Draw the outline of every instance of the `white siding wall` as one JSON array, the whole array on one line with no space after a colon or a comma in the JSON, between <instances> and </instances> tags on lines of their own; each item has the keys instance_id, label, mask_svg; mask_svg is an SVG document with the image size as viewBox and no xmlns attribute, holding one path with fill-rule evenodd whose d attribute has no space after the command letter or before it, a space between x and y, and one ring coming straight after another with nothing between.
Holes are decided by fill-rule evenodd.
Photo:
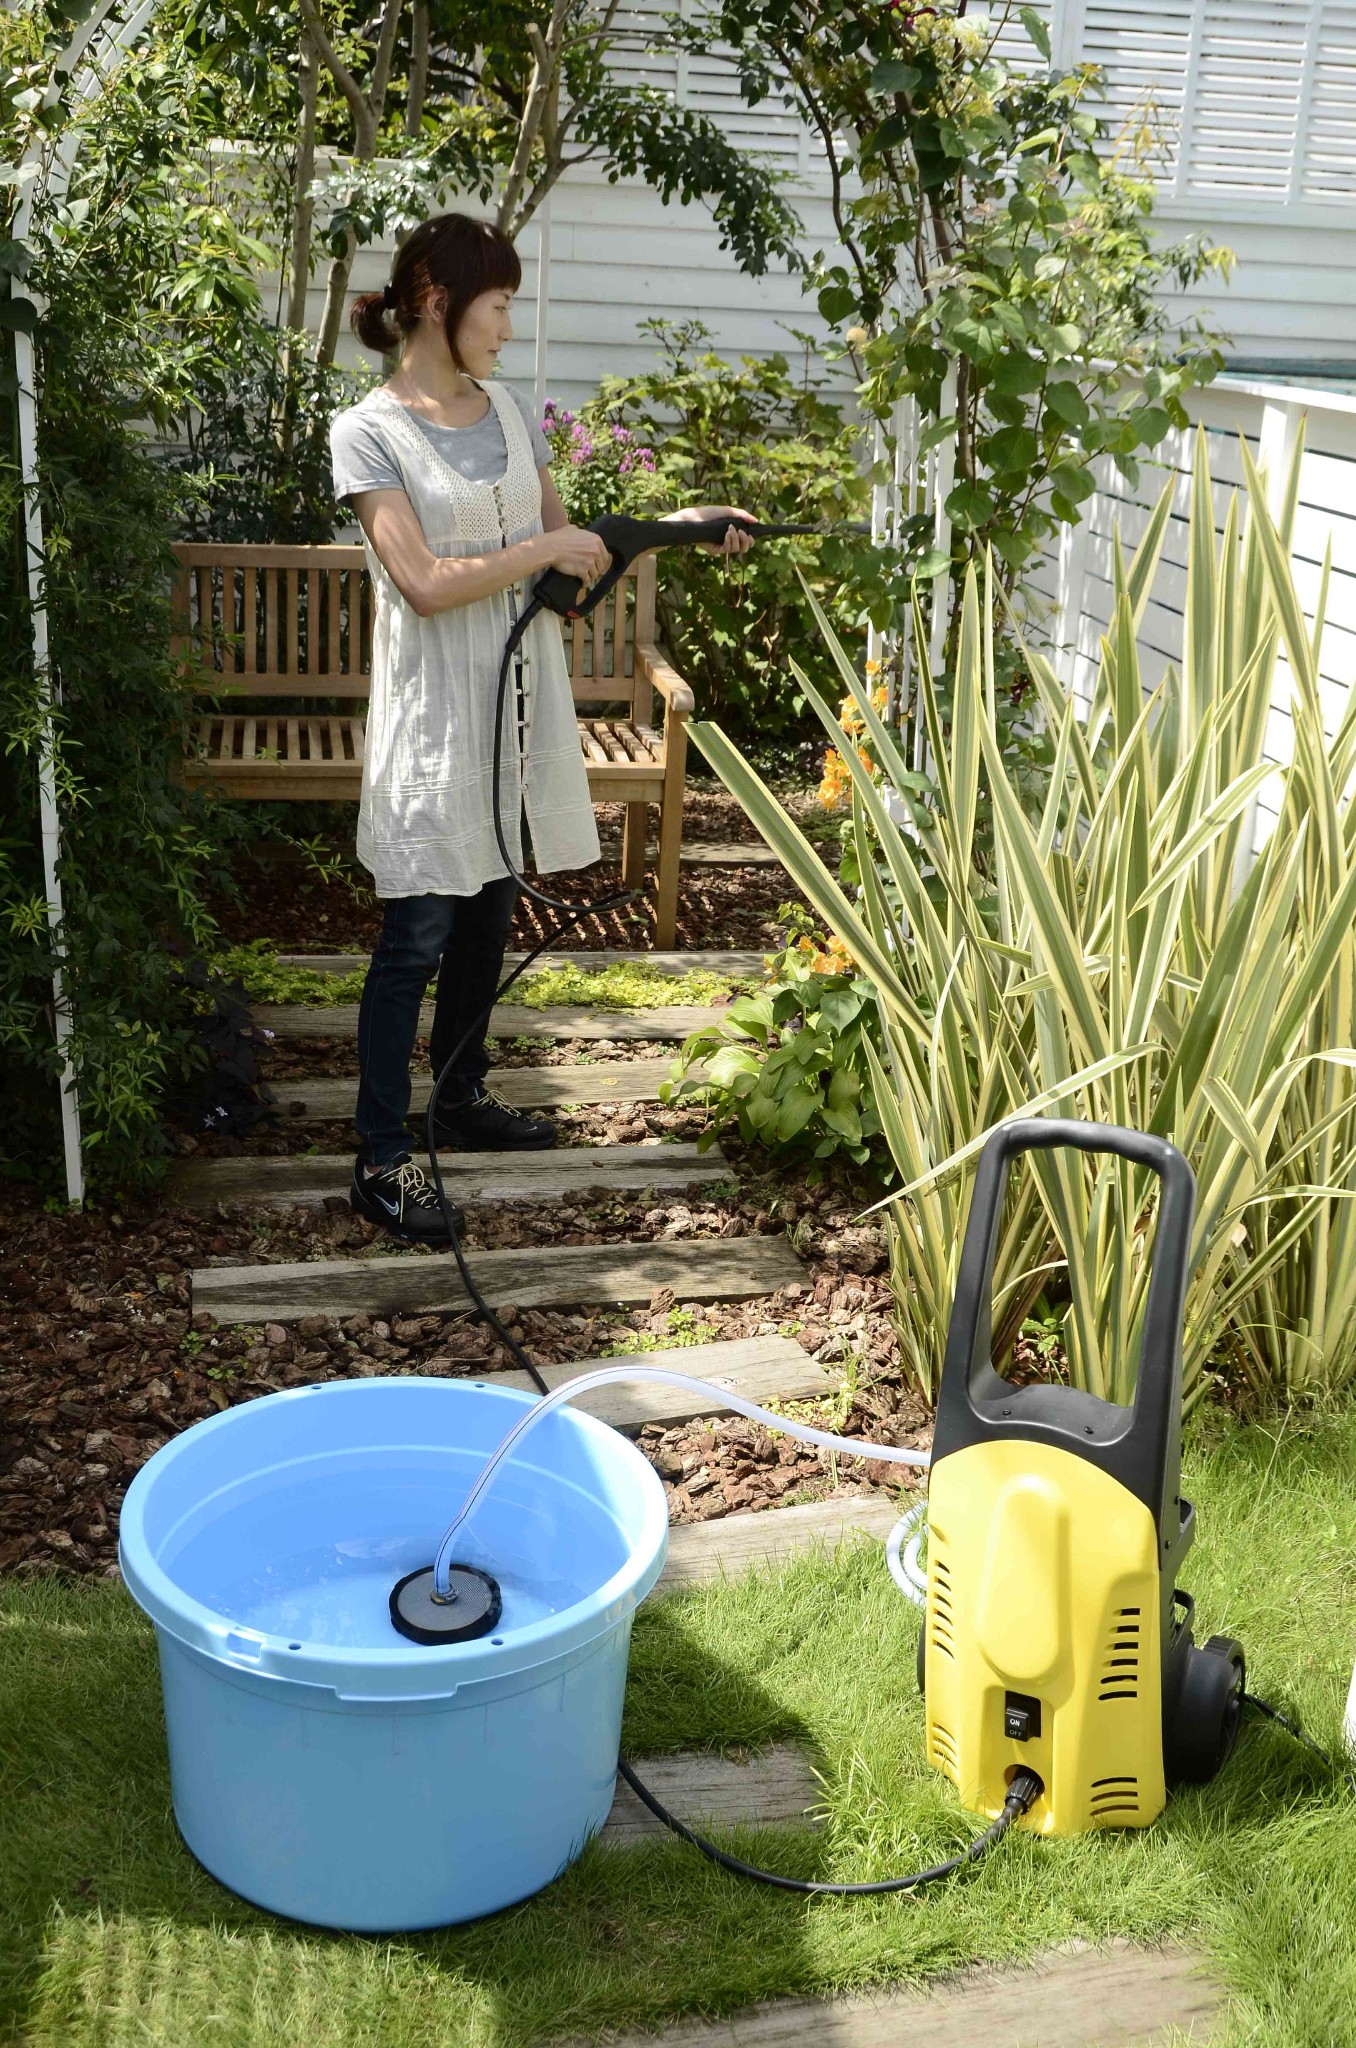
<instances>
[{"instance_id":1,"label":"white siding wall","mask_svg":"<svg viewBox=\"0 0 1356 2048\"><path fill-rule=\"evenodd\" d=\"M799 279L779 263L760 278L744 275L706 207L668 204L639 178L609 183L601 167L586 164L569 172L552 193L547 395L570 407L595 394L603 376L635 376L663 360L654 336L640 330L641 321L657 316L679 323L697 316L711 332L703 345L731 361L746 353L762 359L780 351L797 370L804 352L789 329L812 335L816 348L835 338ZM500 374L528 397L534 385L539 214L528 223L516 241L524 275L513 305L513 341L500 358ZM823 187L791 187L786 195L805 224L804 250L835 249L837 238L830 201ZM351 279L351 293L380 289L390 274L394 245L389 237L358 251ZM829 368L817 355L811 365L837 398L848 397L855 379L849 362ZM381 360L360 347L344 323L338 354L341 365L381 370ZM313 333L319 326L325 291L324 270L318 268L308 293L307 320ZM493 208L448 193L443 208L492 218ZM277 277L260 279L267 305L277 304Z\"/></svg>"},{"instance_id":2,"label":"white siding wall","mask_svg":"<svg viewBox=\"0 0 1356 2048\"><path fill-rule=\"evenodd\" d=\"M1118 527L1128 557L1144 531L1149 509L1170 477L1175 481L1173 515L1140 635L1146 688L1158 683L1167 664L1182 660L1191 469L1196 425L1206 430L1214 491L1216 533L1221 533L1228 492L1244 483L1239 437L1245 438L1255 461L1265 462L1273 489L1277 487L1302 427L1304 446L1293 545L1295 585L1312 625L1326 547L1332 546L1332 572L1320 662L1320 685L1328 734L1336 732L1356 669L1356 399L1288 387L1217 384L1192 399L1193 430L1171 435L1154 462L1142 464L1140 486L1133 491L1106 461L1099 493L1087 504L1084 524L1065 541L1062 562L1047 562L1036 583L1052 609L1042 635L1059 649L1058 666L1079 703L1086 705L1097 664L1099 641L1110 619L1114 534ZM1283 655L1278 662L1266 746L1267 757L1281 764L1291 759L1291 677ZM1265 836L1276 816L1277 785L1265 785L1258 806L1258 840Z\"/></svg>"}]
</instances>

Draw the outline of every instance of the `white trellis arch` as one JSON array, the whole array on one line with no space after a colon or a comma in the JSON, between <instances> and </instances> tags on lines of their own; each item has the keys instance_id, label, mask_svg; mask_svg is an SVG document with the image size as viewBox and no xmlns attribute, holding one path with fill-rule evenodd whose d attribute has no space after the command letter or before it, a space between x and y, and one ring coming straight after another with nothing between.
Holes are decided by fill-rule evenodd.
<instances>
[{"instance_id":1,"label":"white trellis arch","mask_svg":"<svg viewBox=\"0 0 1356 2048\"><path fill-rule=\"evenodd\" d=\"M45 539L38 490L37 439L38 390L35 346L31 332L15 330L18 418L28 584L36 679L43 706L43 733L39 756L40 827L46 904L54 952L53 987L56 1040L62 1061L61 1092L64 1161L68 1201L82 1202L84 1186L78 1078L69 1053L71 1015L64 974L64 920L60 875L61 835L55 783L53 713L60 703L60 685L51 668L44 579ZM55 64L42 104L52 108L65 94L75 103L88 102L108 86L158 8L159 0L92 0ZM26 151L18 171L20 195L12 231L15 241L26 242L38 210L63 203L82 136L76 104L55 138L39 132ZM545 381L550 230L549 197L540 214L535 367L539 404ZM46 309L42 295L27 280L13 294L39 313Z\"/></svg>"},{"instance_id":2,"label":"white trellis arch","mask_svg":"<svg viewBox=\"0 0 1356 2048\"><path fill-rule=\"evenodd\" d=\"M63 910L60 875L61 833L55 781L52 715L60 703L60 683L51 668L44 581L45 541L38 491L36 354L31 332L16 331L17 394L28 578L36 677L44 705L44 731L39 760L40 818L45 894L54 953L53 988L57 1046L62 1058L61 1091L64 1158L68 1200L78 1204L85 1194L78 1078L69 1053L71 1010L65 988ZM74 102L88 102L108 86L156 12L160 0L89 0L86 12L54 65L43 105L54 106L65 92ZM15 240L25 241L40 210L63 203L81 139L78 104L55 138L39 134L26 152L20 171L20 197L13 230ZM872 510L873 538L897 537L903 505L915 502L916 422L910 401L899 402L890 425L896 452L892 479L875 487ZM535 377L538 411L543 403L546 373L550 251L550 194L539 212ZM948 459L945 447L929 459L922 481L925 500L940 507L948 488L939 471ZM895 635L883 636L869 627L867 658L882 661ZM14 294L41 313L45 304L36 288L27 283ZM881 462L888 448L885 433L877 422L872 457ZM914 735L915 765L921 765L921 718ZM908 631L899 635L907 656Z\"/></svg>"}]
</instances>

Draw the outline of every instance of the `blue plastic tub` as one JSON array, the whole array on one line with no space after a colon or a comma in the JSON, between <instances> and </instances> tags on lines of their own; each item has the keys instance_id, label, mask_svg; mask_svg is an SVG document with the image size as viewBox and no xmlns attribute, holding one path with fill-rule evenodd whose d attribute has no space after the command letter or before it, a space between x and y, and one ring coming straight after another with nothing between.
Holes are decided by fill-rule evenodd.
<instances>
[{"instance_id":1,"label":"blue plastic tub","mask_svg":"<svg viewBox=\"0 0 1356 2048\"><path fill-rule=\"evenodd\" d=\"M530 1895L558 1875L605 1820L613 1797L632 1615L661 1572L668 1544L663 1484L633 1444L593 1418L565 1407L546 1417L504 1468L469 1525L457 1559L491 1571L502 1587L503 1613L492 1637L431 1648L404 1640L391 1625L387 1598L396 1579L432 1561L438 1539L490 1452L533 1396L463 1381L405 1377L337 1383L269 1396L198 1423L160 1449L131 1483L121 1515L120 1564L129 1589L157 1626L175 1814L186 1843L212 1875L256 1904L299 1920L357 1931L404 1931L476 1918Z\"/></svg>"}]
</instances>

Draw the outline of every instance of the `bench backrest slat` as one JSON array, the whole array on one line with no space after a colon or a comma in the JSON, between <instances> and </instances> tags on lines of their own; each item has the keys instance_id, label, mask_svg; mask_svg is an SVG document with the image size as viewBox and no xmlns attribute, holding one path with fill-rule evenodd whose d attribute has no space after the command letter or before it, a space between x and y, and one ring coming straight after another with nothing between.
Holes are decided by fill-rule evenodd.
<instances>
[{"instance_id":1,"label":"bench backrest slat","mask_svg":"<svg viewBox=\"0 0 1356 2048\"><path fill-rule=\"evenodd\" d=\"M196 666L195 686L218 695L244 697L368 697L373 599L364 547L344 544L252 544L177 542L171 604L173 652ZM648 726L653 718L653 692L635 672L634 646L655 641L655 568L653 555L645 555L585 619L561 622L573 697L577 703L627 703L632 717Z\"/></svg>"}]
</instances>

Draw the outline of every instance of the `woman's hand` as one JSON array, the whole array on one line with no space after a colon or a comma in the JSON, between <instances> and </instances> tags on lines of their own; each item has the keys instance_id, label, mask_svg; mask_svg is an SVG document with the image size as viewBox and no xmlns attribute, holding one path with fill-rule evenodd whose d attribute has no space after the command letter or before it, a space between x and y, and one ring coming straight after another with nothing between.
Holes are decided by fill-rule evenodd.
<instances>
[{"instance_id":1,"label":"woman's hand","mask_svg":"<svg viewBox=\"0 0 1356 2048\"><path fill-rule=\"evenodd\" d=\"M702 505L664 516L667 522L678 524L702 521L725 516L753 521L756 516L742 509L726 505ZM704 541L697 543L704 551L719 555L744 555L754 545L754 537L737 526L728 527L722 542Z\"/></svg>"}]
</instances>

